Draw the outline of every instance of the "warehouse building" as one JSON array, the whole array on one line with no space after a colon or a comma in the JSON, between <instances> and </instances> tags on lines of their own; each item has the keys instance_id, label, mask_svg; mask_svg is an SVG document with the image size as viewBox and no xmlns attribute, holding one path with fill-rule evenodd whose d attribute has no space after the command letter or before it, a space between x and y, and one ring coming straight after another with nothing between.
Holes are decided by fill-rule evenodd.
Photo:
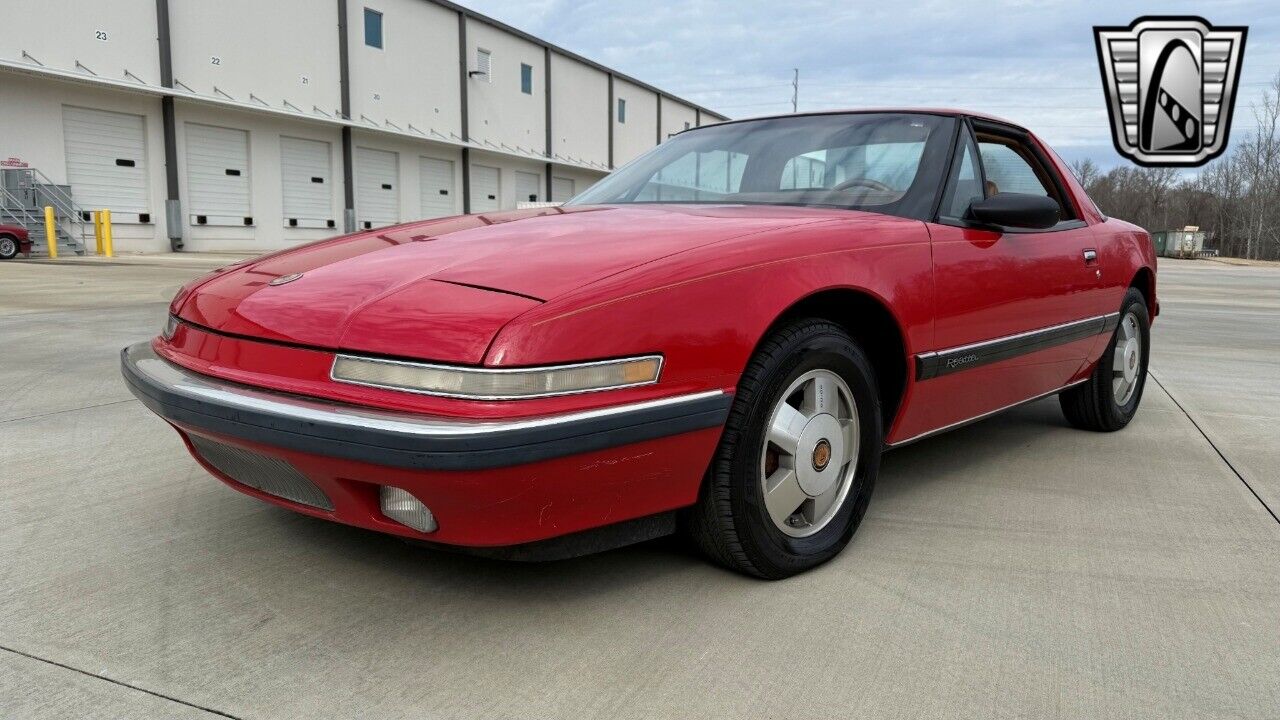
<instances>
[{"instance_id":1,"label":"warehouse building","mask_svg":"<svg viewBox=\"0 0 1280 720\"><path fill-rule=\"evenodd\" d=\"M101 207L111 209L117 250L259 251L419 218L516 208L518 202L564 201L669 135L725 117L445 0L103 0L8 0L3 10L6 29L0 39L0 224L23 208L55 204L71 249L91 231L84 214Z\"/></svg>"}]
</instances>

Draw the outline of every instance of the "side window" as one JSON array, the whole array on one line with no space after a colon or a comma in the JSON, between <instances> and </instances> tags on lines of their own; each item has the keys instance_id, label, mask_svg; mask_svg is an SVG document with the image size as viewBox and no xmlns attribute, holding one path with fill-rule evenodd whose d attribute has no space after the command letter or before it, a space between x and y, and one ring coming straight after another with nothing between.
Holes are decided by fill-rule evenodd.
<instances>
[{"instance_id":1,"label":"side window","mask_svg":"<svg viewBox=\"0 0 1280 720\"><path fill-rule=\"evenodd\" d=\"M983 199L984 193L975 158L976 152L973 141L966 131L965 141L961 153L960 162L955 175L950 180L941 211L942 217L963 218L972 202Z\"/></svg>"},{"instance_id":2,"label":"side window","mask_svg":"<svg viewBox=\"0 0 1280 720\"><path fill-rule=\"evenodd\" d=\"M1008 192L1051 196L1050 191L1037 175L1026 159L1008 145L990 141L979 141L979 147L987 183L987 196L1002 192Z\"/></svg>"},{"instance_id":3,"label":"side window","mask_svg":"<svg viewBox=\"0 0 1280 720\"><path fill-rule=\"evenodd\" d=\"M1025 145L1014 140L1001 137L978 134L979 155L985 180L985 195L989 197L1000 192L1031 194L1049 197L1058 203L1060 210L1060 219L1069 220L1077 218L1072 206L1060 192L1052 170L1044 165L1040 159Z\"/></svg>"}]
</instances>

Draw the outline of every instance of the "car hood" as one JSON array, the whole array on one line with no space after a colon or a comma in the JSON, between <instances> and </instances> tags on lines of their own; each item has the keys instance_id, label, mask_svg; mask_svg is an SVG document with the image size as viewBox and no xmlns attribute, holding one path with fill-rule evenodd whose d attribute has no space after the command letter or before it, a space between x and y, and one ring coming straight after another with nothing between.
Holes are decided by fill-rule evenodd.
<instances>
[{"instance_id":1,"label":"car hood","mask_svg":"<svg viewBox=\"0 0 1280 720\"><path fill-rule=\"evenodd\" d=\"M479 365L494 334L513 318L532 307L600 279L685 250L749 234L766 232L831 218L830 211L788 207L640 205L557 208L458 217L407 224L330 240L271 255L223 272L201 283L177 310L182 319L220 332L321 348Z\"/></svg>"}]
</instances>

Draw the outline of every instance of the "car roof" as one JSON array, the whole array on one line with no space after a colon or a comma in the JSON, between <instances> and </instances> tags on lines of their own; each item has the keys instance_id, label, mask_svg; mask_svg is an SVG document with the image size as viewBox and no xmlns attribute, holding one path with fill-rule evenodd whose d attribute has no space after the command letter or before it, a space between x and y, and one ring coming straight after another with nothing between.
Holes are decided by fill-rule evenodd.
<instances>
[{"instance_id":1,"label":"car roof","mask_svg":"<svg viewBox=\"0 0 1280 720\"><path fill-rule=\"evenodd\" d=\"M865 108L833 109L809 111L794 113L783 113L742 118L701 126L690 130L707 128L727 124L767 119L777 119L790 117L850 114L888 113L937 115L953 117L969 117L993 121L1026 131L1024 126L994 115L961 109L949 108L891 107L869 107Z\"/></svg>"}]
</instances>

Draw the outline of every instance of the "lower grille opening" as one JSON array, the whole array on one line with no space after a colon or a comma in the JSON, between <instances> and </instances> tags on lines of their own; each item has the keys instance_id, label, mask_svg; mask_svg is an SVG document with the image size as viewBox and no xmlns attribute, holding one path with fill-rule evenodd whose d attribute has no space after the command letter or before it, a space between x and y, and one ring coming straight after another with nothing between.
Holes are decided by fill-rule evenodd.
<instances>
[{"instance_id":1,"label":"lower grille opening","mask_svg":"<svg viewBox=\"0 0 1280 720\"><path fill-rule=\"evenodd\" d=\"M237 482L271 495L297 503L329 511L334 509L332 502L321 489L285 460L274 458L192 434L190 439L200 457L216 469Z\"/></svg>"}]
</instances>

